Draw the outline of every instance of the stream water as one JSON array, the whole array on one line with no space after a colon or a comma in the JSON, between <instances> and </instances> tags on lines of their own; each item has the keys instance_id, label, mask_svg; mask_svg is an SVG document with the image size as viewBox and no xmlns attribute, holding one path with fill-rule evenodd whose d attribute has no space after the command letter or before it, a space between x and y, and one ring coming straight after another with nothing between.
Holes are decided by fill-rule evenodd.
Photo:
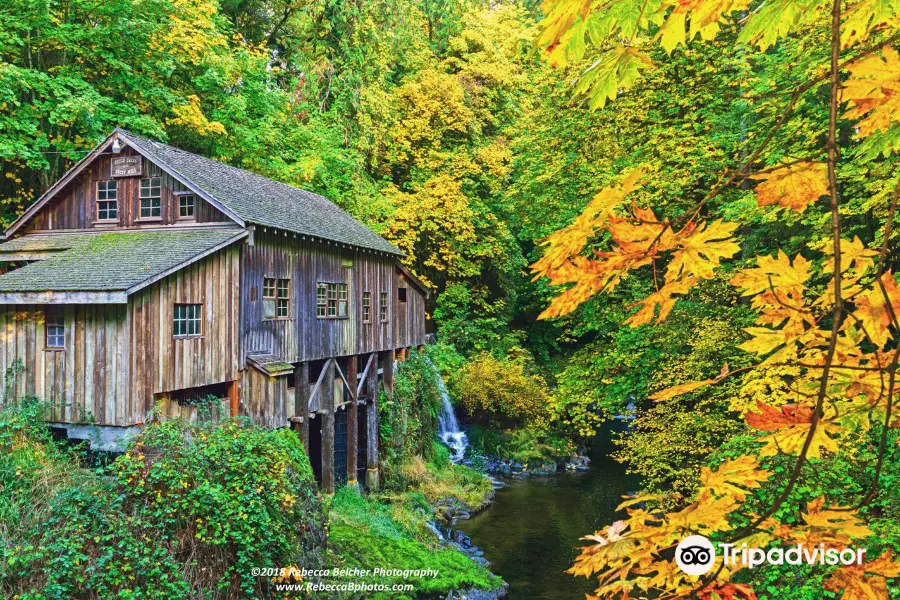
<instances>
[{"instance_id":1,"label":"stream water","mask_svg":"<svg viewBox=\"0 0 900 600\"><path fill-rule=\"evenodd\" d=\"M492 562L491 570L510 584L509 599L514 600L578 600L595 589L594 581L564 573L572 564L577 552L576 548L587 543L578 539L623 517L614 510L624 495L637 489L637 477L626 474L623 466L607 457L610 447L610 430L605 430L596 439L592 450L590 470L586 472L560 474L548 477L534 477L512 482L498 491L494 502L484 511L468 520L458 522L456 527L471 537L472 543L483 549L485 558Z\"/></svg>"}]
</instances>

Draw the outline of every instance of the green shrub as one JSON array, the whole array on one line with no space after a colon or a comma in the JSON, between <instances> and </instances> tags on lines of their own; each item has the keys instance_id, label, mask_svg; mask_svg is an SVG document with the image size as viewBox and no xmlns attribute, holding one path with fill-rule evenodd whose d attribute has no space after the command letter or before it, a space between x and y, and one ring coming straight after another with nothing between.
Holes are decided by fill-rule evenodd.
<instances>
[{"instance_id":1,"label":"green shrub","mask_svg":"<svg viewBox=\"0 0 900 600\"><path fill-rule=\"evenodd\" d=\"M39 419L42 407L35 402L0 410L0 592L25 599L94 597L145 598L195 598L270 597L269 580L252 576L253 567L318 566L323 560L324 518L307 458L295 435L288 431L268 431L245 422L228 421L220 425L174 421L147 425L125 454L100 473L83 468L75 454L56 445Z\"/></svg>"},{"instance_id":2,"label":"green shrub","mask_svg":"<svg viewBox=\"0 0 900 600\"><path fill-rule=\"evenodd\" d=\"M424 353L412 351L406 361L397 364L393 393L382 392L379 397L379 430L382 447L382 465L385 481L388 485L398 465L415 456L423 456L426 460L431 459L438 430L438 419L441 403L441 397L436 370Z\"/></svg>"},{"instance_id":3,"label":"green shrub","mask_svg":"<svg viewBox=\"0 0 900 600\"><path fill-rule=\"evenodd\" d=\"M528 428L498 431L486 429L475 425L468 430L468 437L473 466L478 459L483 470L485 456L518 462L527 466L536 466L549 462L555 462L569 457L576 448L573 442L564 435L554 431Z\"/></svg>"},{"instance_id":4,"label":"green shrub","mask_svg":"<svg viewBox=\"0 0 900 600\"><path fill-rule=\"evenodd\" d=\"M529 372L524 357L498 359L493 354L483 353L471 359L452 379L453 394L460 402L472 419L482 425L503 428L529 426L545 426L549 420L550 392L544 379L539 375Z\"/></svg>"}]
</instances>

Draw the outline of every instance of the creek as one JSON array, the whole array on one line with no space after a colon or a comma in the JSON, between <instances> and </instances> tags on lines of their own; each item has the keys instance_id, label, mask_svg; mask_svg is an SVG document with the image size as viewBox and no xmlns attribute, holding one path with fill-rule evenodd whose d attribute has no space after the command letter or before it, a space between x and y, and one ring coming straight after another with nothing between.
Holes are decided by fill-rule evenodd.
<instances>
[{"instance_id":1,"label":"creek","mask_svg":"<svg viewBox=\"0 0 900 600\"><path fill-rule=\"evenodd\" d=\"M594 441L590 456L590 470L514 480L497 491L495 500L487 509L467 520L458 521L456 528L466 533L492 564L490 569L509 583L509 599L551 600L580 599L596 588L596 581L570 575L563 572L572 565L579 546L590 543L579 539L626 515L614 512L623 495L638 490L638 478L625 472L625 467L607 456L611 450L610 431L607 427Z\"/></svg>"}]
</instances>

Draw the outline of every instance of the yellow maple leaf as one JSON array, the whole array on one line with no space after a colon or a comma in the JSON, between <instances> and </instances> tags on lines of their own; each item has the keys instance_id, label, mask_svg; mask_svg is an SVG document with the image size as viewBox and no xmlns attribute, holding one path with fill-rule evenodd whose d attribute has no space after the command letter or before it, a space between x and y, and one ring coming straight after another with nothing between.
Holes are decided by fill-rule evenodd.
<instances>
[{"instance_id":1,"label":"yellow maple leaf","mask_svg":"<svg viewBox=\"0 0 900 600\"><path fill-rule=\"evenodd\" d=\"M650 399L656 401L662 401L670 399L677 396L682 395L709 385L716 382L714 379L707 379L705 380L685 383L666 388L649 396Z\"/></svg>"},{"instance_id":2,"label":"yellow maple leaf","mask_svg":"<svg viewBox=\"0 0 900 600\"><path fill-rule=\"evenodd\" d=\"M757 257L757 267L742 270L730 280L731 284L742 289L744 296L753 295L768 290L785 290L789 288L797 288L802 292L805 288L805 282L809 279L811 263L799 254L792 260L780 249L775 257L762 256Z\"/></svg>"},{"instance_id":3,"label":"yellow maple leaf","mask_svg":"<svg viewBox=\"0 0 900 600\"><path fill-rule=\"evenodd\" d=\"M854 62L849 68L851 75L845 85L843 95L851 108L845 113L846 118L856 119L868 115L858 123L857 128L860 137L866 137L877 131L887 131L891 124L900 121L900 54L890 46L886 46L880 55L873 54Z\"/></svg>"},{"instance_id":4,"label":"yellow maple leaf","mask_svg":"<svg viewBox=\"0 0 900 600\"><path fill-rule=\"evenodd\" d=\"M854 300L856 307L852 314L859 322L870 340L879 347L883 347L891 337L890 326L894 323L893 319L900 319L900 289L890 272L885 272L880 279L881 285L877 283L857 296ZM890 300L890 304L885 298L885 291Z\"/></svg>"},{"instance_id":5,"label":"yellow maple leaf","mask_svg":"<svg viewBox=\"0 0 900 600\"><path fill-rule=\"evenodd\" d=\"M701 224L695 227L687 227L676 235L675 239L678 249L674 252L673 257L667 268L667 280L675 279L685 273L700 278L711 278L715 268L719 266L722 259L731 258L741 249L732 236L739 224L717 220L707 224Z\"/></svg>"},{"instance_id":6,"label":"yellow maple leaf","mask_svg":"<svg viewBox=\"0 0 900 600\"><path fill-rule=\"evenodd\" d=\"M794 165L779 167L767 172L754 175L753 179L763 182L755 187L758 205L762 207L776 204L780 206L796 210L801 213L805 211L808 205L829 192L826 171L826 166L822 163L806 161Z\"/></svg>"},{"instance_id":7,"label":"yellow maple leaf","mask_svg":"<svg viewBox=\"0 0 900 600\"><path fill-rule=\"evenodd\" d=\"M863 524L855 510L850 510L846 507L838 507L824 508L824 496L820 496L807 504L807 512L803 514L804 521L811 528L833 533L839 536L847 536L858 539L862 539L874 534L871 530Z\"/></svg>"},{"instance_id":8,"label":"yellow maple leaf","mask_svg":"<svg viewBox=\"0 0 900 600\"><path fill-rule=\"evenodd\" d=\"M854 564L836 569L824 583L824 588L835 593L843 591L842 600L876 600L890 597L886 579L900 576L900 562L894 560L891 551L887 550L875 560L859 565Z\"/></svg>"},{"instance_id":9,"label":"yellow maple leaf","mask_svg":"<svg viewBox=\"0 0 900 600\"><path fill-rule=\"evenodd\" d=\"M766 445L760 451L761 456L775 456L779 451L788 454L799 454L805 443L812 425L813 411L809 406L794 404L784 405L779 409L759 401L757 407L760 412L748 412L745 416L745 421L754 428L763 431L775 432L758 440ZM808 458L821 458L823 449L834 453L838 452L838 446L829 434L833 435L843 431L841 427L830 421L819 419L807 452Z\"/></svg>"},{"instance_id":10,"label":"yellow maple leaf","mask_svg":"<svg viewBox=\"0 0 900 600\"><path fill-rule=\"evenodd\" d=\"M761 483L769 479L771 472L759 468L759 463L754 456L747 455L722 463L715 472L706 467L702 467L700 476L702 488L709 490L713 495L720 496L731 494L741 501L745 498L749 490L761 487Z\"/></svg>"}]
</instances>

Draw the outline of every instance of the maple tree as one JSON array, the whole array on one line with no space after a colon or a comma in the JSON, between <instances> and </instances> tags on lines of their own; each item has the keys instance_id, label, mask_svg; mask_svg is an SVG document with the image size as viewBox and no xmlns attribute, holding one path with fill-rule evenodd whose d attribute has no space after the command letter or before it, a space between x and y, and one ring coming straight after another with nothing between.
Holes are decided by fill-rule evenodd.
<instances>
[{"instance_id":1,"label":"maple tree","mask_svg":"<svg viewBox=\"0 0 900 600\"><path fill-rule=\"evenodd\" d=\"M737 377L757 383L761 378L787 386L795 401L776 404L761 401L743 415L747 427L758 432L752 452L702 472L692 503L672 510L651 509L661 498L642 494L622 505L629 517L585 538L595 543L583 549L570 573L598 578L597 597L651 597L756 598L753 588L732 580L742 566L720 564L704 578L686 576L671 560L674 546L686 535L697 532L718 541L759 546L799 542L841 547L871 535L858 512L879 495L888 430L900 424L894 413L895 376L900 354L900 291L887 263L900 184L889 170L886 180L894 186L879 242L868 245L842 234L842 190L845 165L889 164L900 145L900 58L895 48L900 37L900 5L875 1L780 0L760 3L743 0L580 0L546 0L539 43L556 66L586 62L572 92L587 97L589 107L601 109L657 67L647 47L657 42L668 56L697 44L712 43L724 28L740 23L734 43L749 55L798 38L821 50L822 62L807 80L783 85L751 100L779 106L779 114L763 137L746 140L737 167L723 172L694 205L671 213L671 202L655 207L640 193L645 170L635 168L601 190L573 222L548 236L532 269L535 278L563 287L540 317L547 319L568 315L597 294L611 294L631 276L650 270L654 288L635 302L627 323L633 327L666 321L678 301L732 260L741 260L740 220L707 219L711 202L733 186L753 186L759 208L802 212L819 202L826 203L830 233L812 258L780 252L759 256L730 279L759 315L740 348L755 358L751 364L733 370L725 363L717 377L680 383L650 396L661 403ZM780 522L775 516L790 497L806 462L845 452L851 438L875 426L880 430L874 484L851 506L825 506L824 497L809 501L800 519ZM857 566L834 569L823 585L847 599L887 597L886 579L900 575L900 563L887 551ZM816 92L827 96L827 126L799 157L768 156L774 141L805 99ZM759 466L758 457L793 456L793 463L768 506L750 508L746 496L775 475ZM852 135L838 135L842 123L853 122Z\"/></svg>"}]
</instances>

